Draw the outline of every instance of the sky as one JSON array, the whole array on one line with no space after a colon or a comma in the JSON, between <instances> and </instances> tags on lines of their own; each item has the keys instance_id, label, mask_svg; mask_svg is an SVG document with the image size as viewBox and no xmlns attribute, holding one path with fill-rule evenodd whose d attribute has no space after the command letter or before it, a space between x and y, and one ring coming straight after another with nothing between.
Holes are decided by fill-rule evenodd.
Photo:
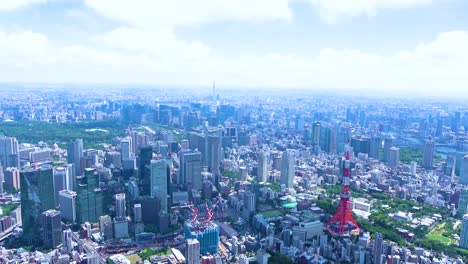
<instances>
[{"instance_id":1,"label":"sky","mask_svg":"<svg viewBox=\"0 0 468 264\"><path fill-rule=\"evenodd\" d=\"M0 0L0 82L43 83L124 84L168 85L188 87L210 87L215 79L218 88L281 89L298 89L328 91L343 89L386 94L415 94L439 96L468 97L468 1L464 0Z\"/></svg>"}]
</instances>

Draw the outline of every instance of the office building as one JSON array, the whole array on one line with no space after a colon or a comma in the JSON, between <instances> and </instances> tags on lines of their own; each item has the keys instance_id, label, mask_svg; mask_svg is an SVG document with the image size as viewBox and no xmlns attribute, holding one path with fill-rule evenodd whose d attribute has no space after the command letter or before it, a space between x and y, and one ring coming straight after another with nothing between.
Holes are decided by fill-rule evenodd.
<instances>
[{"instance_id":1,"label":"office building","mask_svg":"<svg viewBox=\"0 0 468 264\"><path fill-rule=\"evenodd\" d=\"M260 182L268 182L268 169L269 155L267 152L261 151L259 152L258 153L258 158L257 163L258 161L257 172L257 181Z\"/></svg>"},{"instance_id":2,"label":"office building","mask_svg":"<svg viewBox=\"0 0 468 264\"><path fill-rule=\"evenodd\" d=\"M59 197L59 192L63 190L70 190L71 188L69 181L70 179L68 173L68 169L65 167L56 167L58 168L54 168L53 174L54 194L55 204L56 208L58 208L60 204Z\"/></svg>"},{"instance_id":3,"label":"office building","mask_svg":"<svg viewBox=\"0 0 468 264\"><path fill-rule=\"evenodd\" d=\"M126 198L125 193L120 193L115 195L115 218L126 218Z\"/></svg>"},{"instance_id":4,"label":"office building","mask_svg":"<svg viewBox=\"0 0 468 264\"><path fill-rule=\"evenodd\" d=\"M41 222L42 239L43 243L46 248L54 249L55 248L62 243L62 228L60 212L53 209L49 209L41 214L42 221Z\"/></svg>"},{"instance_id":5,"label":"office building","mask_svg":"<svg viewBox=\"0 0 468 264\"><path fill-rule=\"evenodd\" d=\"M63 248L64 248L67 253L68 251L68 253L73 251L73 242L72 231L69 229L62 231L62 238Z\"/></svg>"},{"instance_id":6,"label":"office building","mask_svg":"<svg viewBox=\"0 0 468 264\"><path fill-rule=\"evenodd\" d=\"M320 138L319 142L320 150L325 152L328 153L336 153L336 131L334 127L330 124L322 124L320 128Z\"/></svg>"},{"instance_id":7,"label":"office building","mask_svg":"<svg viewBox=\"0 0 468 264\"><path fill-rule=\"evenodd\" d=\"M1 164L4 168L13 167L19 168L20 163L18 142L17 142L16 138L12 137L0 137L0 160Z\"/></svg>"},{"instance_id":8,"label":"office building","mask_svg":"<svg viewBox=\"0 0 468 264\"><path fill-rule=\"evenodd\" d=\"M81 139L76 139L75 141L69 142L67 150L67 162L70 164L74 164L75 174L77 176L81 175L83 169L81 165L81 160L83 157L83 140Z\"/></svg>"},{"instance_id":9,"label":"office building","mask_svg":"<svg viewBox=\"0 0 468 264\"><path fill-rule=\"evenodd\" d=\"M139 172L139 177L141 181L141 187L142 187L140 195L150 195L150 170L149 166L153 157L153 150L152 146L143 146L139 148L139 157L138 155L139 164L138 168Z\"/></svg>"},{"instance_id":10,"label":"office building","mask_svg":"<svg viewBox=\"0 0 468 264\"><path fill-rule=\"evenodd\" d=\"M372 136L370 142L370 146L369 157L375 159L379 160L381 157L379 156L382 148L382 138L379 136Z\"/></svg>"},{"instance_id":11,"label":"office building","mask_svg":"<svg viewBox=\"0 0 468 264\"><path fill-rule=\"evenodd\" d=\"M465 188L460 191L459 199L458 203L457 214L461 216L468 214L468 188Z\"/></svg>"},{"instance_id":12,"label":"office building","mask_svg":"<svg viewBox=\"0 0 468 264\"><path fill-rule=\"evenodd\" d=\"M384 161L387 162L388 162L390 153L390 148L393 147L393 137L386 137L384 141Z\"/></svg>"},{"instance_id":13,"label":"office building","mask_svg":"<svg viewBox=\"0 0 468 264\"><path fill-rule=\"evenodd\" d=\"M180 163L178 175L178 184L187 185L191 186L192 189L199 190L201 189L201 175L202 155L200 151L194 150L196 151L183 151L179 153L180 157Z\"/></svg>"},{"instance_id":14,"label":"office building","mask_svg":"<svg viewBox=\"0 0 468 264\"><path fill-rule=\"evenodd\" d=\"M461 161L459 181L460 183L468 185L468 155L465 155Z\"/></svg>"},{"instance_id":15,"label":"office building","mask_svg":"<svg viewBox=\"0 0 468 264\"><path fill-rule=\"evenodd\" d=\"M282 157L281 170L281 174L280 183L285 185L287 189L288 188L292 188L294 187L295 167L295 156L294 150L287 149L289 150L284 151Z\"/></svg>"},{"instance_id":16,"label":"office building","mask_svg":"<svg viewBox=\"0 0 468 264\"><path fill-rule=\"evenodd\" d=\"M462 225L459 244L461 248L468 249L468 214L465 214L462 219Z\"/></svg>"},{"instance_id":17,"label":"office building","mask_svg":"<svg viewBox=\"0 0 468 264\"><path fill-rule=\"evenodd\" d=\"M384 264L381 262L381 258L383 251L383 237L381 233L377 233L374 241L373 254L373 263L378 264Z\"/></svg>"},{"instance_id":18,"label":"office building","mask_svg":"<svg viewBox=\"0 0 468 264\"><path fill-rule=\"evenodd\" d=\"M205 256L207 253L214 254L218 253L219 247L219 240L220 230L218 225L212 221L206 222L193 222L190 220L186 221L184 226L185 234L185 239L190 239L190 238L199 240L200 246L200 253Z\"/></svg>"},{"instance_id":19,"label":"office building","mask_svg":"<svg viewBox=\"0 0 468 264\"><path fill-rule=\"evenodd\" d=\"M320 141L321 123L319 122L314 122L312 125L312 129L311 142L314 149L315 150L319 147Z\"/></svg>"},{"instance_id":20,"label":"office building","mask_svg":"<svg viewBox=\"0 0 468 264\"><path fill-rule=\"evenodd\" d=\"M208 167L208 171L214 174L219 174L219 167L221 162L222 154L222 138L221 136L213 135L209 135L205 137L206 141L206 150L205 148L207 158L206 161Z\"/></svg>"},{"instance_id":21,"label":"office building","mask_svg":"<svg viewBox=\"0 0 468 264\"><path fill-rule=\"evenodd\" d=\"M114 227L113 231L115 240L116 239L125 239L129 237L128 221L127 218L114 218L113 223Z\"/></svg>"},{"instance_id":22,"label":"office building","mask_svg":"<svg viewBox=\"0 0 468 264\"><path fill-rule=\"evenodd\" d=\"M141 204L134 204L133 213L133 220L135 223L139 223L142 222L142 209Z\"/></svg>"},{"instance_id":23,"label":"office building","mask_svg":"<svg viewBox=\"0 0 468 264\"><path fill-rule=\"evenodd\" d=\"M430 170L434 169L433 168L433 164L435 147L435 141L431 140L433 139L429 139L425 141L423 154L423 158L422 165L425 169Z\"/></svg>"},{"instance_id":24,"label":"office building","mask_svg":"<svg viewBox=\"0 0 468 264\"><path fill-rule=\"evenodd\" d=\"M53 171L51 166L44 165L36 168L28 167L20 171L21 191L21 212L23 231L23 235L31 241L36 241L40 239L41 215L44 211L55 208L53 182Z\"/></svg>"},{"instance_id":25,"label":"office building","mask_svg":"<svg viewBox=\"0 0 468 264\"><path fill-rule=\"evenodd\" d=\"M105 240L113 239L114 236L112 219L109 215L99 216L99 225L100 231L103 236Z\"/></svg>"},{"instance_id":26,"label":"office building","mask_svg":"<svg viewBox=\"0 0 468 264\"><path fill-rule=\"evenodd\" d=\"M159 198L161 212L168 213L168 185L169 181L170 173L169 167L166 160L152 160L150 165L151 183L151 191L150 196Z\"/></svg>"},{"instance_id":27,"label":"office building","mask_svg":"<svg viewBox=\"0 0 468 264\"><path fill-rule=\"evenodd\" d=\"M121 153L120 153L116 151L107 151L105 155L105 160L104 165L109 168L121 169L122 163Z\"/></svg>"},{"instance_id":28,"label":"office building","mask_svg":"<svg viewBox=\"0 0 468 264\"><path fill-rule=\"evenodd\" d=\"M400 149L396 147L391 147L389 151L389 156L388 165L393 168L397 167L399 164Z\"/></svg>"},{"instance_id":29,"label":"office building","mask_svg":"<svg viewBox=\"0 0 468 264\"><path fill-rule=\"evenodd\" d=\"M99 187L98 175L95 169L90 168L86 168L83 175L77 177L77 186L76 211L77 223L89 222L93 223L97 222L99 217L103 214L103 195L102 191Z\"/></svg>"},{"instance_id":30,"label":"office building","mask_svg":"<svg viewBox=\"0 0 468 264\"><path fill-rule=\"evenodd\" d=\"M63 221L68 222L72 222L72 223L76 221L76 199L77 195L76 192L68 190L63 190L59 192L59 199L61 216Z\"/></svg>"},{"instance_id":31,"label":"office building","mask_svg":"<svg viewBox=\"0 0 468 264\"><path fill-rule=\"evenodd\" d=\"M4 192L4 182L5 180L3 168L1 164L0 165L0 194L1 196Z\"/></svg>"},{"instance_id":32,"label":"office building","mask_svg":"<svg viewBox=\"0 0 468 264\"><path fill-rule=\"evenodd\" d=\"M121 156L122 160L127 160L134 156L134 152L132 143L132 139L129 137L123 138L120 144L121 152Z\"/></svg>"},{"instance_id":33,"label":"office building","mask_svg":"<svg viewBox=\"0 0 468 264\"><path fill-rule=\"evenodd\" d=\"M17 168L13 167L9 167L4 170L4 189L11 192L15 192L20 190L20 170Z\"/></svg>"},{"instance_id":34,"label":"office building","mask_svg":"<svg viewBox=\"0 0 468 264\"><path fill-rule=\"evenodd\" d=\"M198 240L189 238L185 242L186 254L186 258L187 264L199 264L200 262L200 244Z\"/></svg>"}]
</instances>

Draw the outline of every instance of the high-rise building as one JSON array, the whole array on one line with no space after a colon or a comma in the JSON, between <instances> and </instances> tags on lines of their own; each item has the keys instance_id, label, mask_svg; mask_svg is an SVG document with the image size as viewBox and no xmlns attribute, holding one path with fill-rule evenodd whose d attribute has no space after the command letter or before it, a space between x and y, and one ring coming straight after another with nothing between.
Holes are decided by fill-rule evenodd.
<instances>
[{"instance_id":1,"label":"high-rise building","mask_svg":"<svg viewBox=\"0 0 468 264\"><path fill-rule=\"evenodd\" d=\"M206 141L206 147L205 151L206 151L208 171L214 174L219 174L219 167L221 162L222 154L222 137L217 135L209 135L205 137Z\"/></svg>"},{"instance_id":2,"label":"high-rise building","mask_svg":"<svg viewBox=\"0 0 468 264\"><path fill-rule=\"evenodd\" d=\"M49 209L41 214L42 221L41 222L42 239L45 247L48 248L55 248L62 243L62 228L61 221L60 212L53 209Z\"/></svg>"},{"instance_id":3,"label":"high-rise building","mask_svg":"<svg viewBox=\"0 0 468 264\"><path fill-rule=\"evenodd\" d=\"M362 153L369 154L370 150L370 143L371 141L369 137L362 136L353 136L351 140L351 145L353 149L355 155Z\"/></svg>"},{"instance_id":4,"label":"high-rise building","mask_svg":"<svg viewBox=\"0 0 468 264\"><path fill-rule=\"evenodd\" d=\"M267 152L261 151L258 153L258 157L257 176L257 181L260 182L267 182L268 180L268 167L269 155Z\"/></svg>"},{"instance_id":5,"label":"high-rise building","mask_svg":"<svg viewBox=\"0 0 468 264\"><path fill-rule=\"evenodd\" d=\"M370 146L369 157L375 159L379 160L380 159L379 154L380 156L380 151L382 148L382 138L379 136L372 136L370 142Z\"/></svg>"},{"instance_id":6,"label":"high-rise building","mask_svg":"<svg viewBox=\"0 0 468 264\"><path fill-rule=\"evenodd\" d=\"M312 137L311 135L312 141L311 141L314 151L317 152L319 151L320 137L321 127L321 123L319 122L314 122L312 125Z\"/></svg>"},{"instance_id":7,"label":"high-rise building","mask_svg":"<svg viewBox=\"0 0 468 264\"><path fill-rule=\"evenodd\" d=\"M326 152L329 153L335 153L336 151L336 133L335 129L332 125L328 124L325 124L321 126L320 131L320 140L319 144L321 150Z\"/></svg>"},{"instance_id":8,"label":"high-rise building","mask_svg":"<svg viewBox=\"0 0 468 264\"><path fill-rule=\"evenodd\" d=\"M129 137L127 137L123 139L120 144L121 152L121 156L122 160L127 160L131 158L134 154L132 142L132 139Z\"/></svg>"},{"instance_id":9,"label":"high-rise building","mask_svg":"<svg viewBox=\"0 0 468 264\"><path fill-rule=\"evenodd\" d=\"M468 155L465 155L461 161L459 182L463 184L464 184L468 185Z\"/></svg>"},{"instance_id":10,"label":"high-rise building","mask_svg":"<svg viewBox=\"0 0 468 264\"><path fill-rule=\"evenodd\" d=\"M159 199L162 212L167 213L168 211L168 197L167 199L168 191L169 176L170 174L169 167L166 160L152 160L150 166L150 172L151 176L150 179L151 191L150 195Z\"/></svg>"},{"instance_id":11,"label":"high-rise building","mask_svg":"<svg viewBox=\"0 0 468 264\"><path fill-rule=\"evenodd\" d=\"M186 256L187 264L199 264L200 262L200 242L195 238L190 238L186 240Z\"/></svg>"},{"instance_id":12,"label":"high-rise building","mask_svg":"<svg viewBox=\"0 0 468 264\"><path fill-rule=\"evenodd\" d=\"M468 214L465 214L462 219L462 225L460 237L460 241L459 243L460 247L467 249L468 247Z\"/></svg>"},{"instance_id":13,"label":"high-rise building","mask_svg":"<svg viewBox=\"0 0 468 264\"><path fill-rule=\"evenodd\" d=\"M64 221L72 222L72 223L76 221L76 199L77 195L76 192L69 190L63 190L59 192L59 200L61 216Z\"/></svg>"},{"instance_id":14,"label":"high-rise building","mask_svg":"<svg viewBox=\"0 0 468 264\"><path fill-rule=\"evenodd\" d=\"M376 236L374 243L373 254L373 263L378 264L382 264L381 260L381 256L383 252L383 245L382 247L383 241L383 237L381 233L377 233Z\"/></svg>"},{"instance_id":15,"label":"high-rise building","mask_svg":"<svg viewBox=\"0 0 468 264\"><path fill-rule=\"evenodd\" d=\"M0 162L0 195L4 193L4 182L5 180L3 168Z\"/></svg>"},{"instance_id":16,"label":"high-rise building","mask_svg":"<svg viewBox=\"0 0 468 264\"><path fill-rule=\"evenodd\" d=\"M73 164L74 164L75 174L77 176L82 174L83 170L82 166L81 165L81 160L83 156L83 140L81 139L76 139L75 141L69 142L67 150L67 159L68 163Z\"/></svg>"},{"instance_id":17,"label":"high-rise building","mask_svg":"<svg viewBox=\"0 0 468 264\"><path fill-rule=\"evenodd\" d=\"M4 170L4 189L10 191L19 191L20 189L20 170L17 168L13 167L9 167Z\"/></svg>"},{"instance_id":18,"label":"high-rise building","mask_svg":"<svg viewBox=\"0 0 468 264\"><path fill-rule=\"evenodd\" d=\"M184 225L185 235L185 239L195 238L199 241L200 245L200 253L205 256L207 253L214 254L218 253L219 247L219 234L220 230L218 225L214 221L205 222L201 223L197 221L193 222L191 220L187 220Z\"/></svg>"},{"instance_id":19,"label":"high-rise building","mask_svg":"<svg viewBox=\"0 0 468 264\"><path fill-rule=\"evenodd\" d=\"M287 150L283 152L282 159L281 174L280 183L285 185L287 189L288 188L292 188L294 187L295 167L295 155L294 150L287 149Z\"/></svg>"},{"instance_id":20,"label":"high-rise building","mask_svg":"<svg viewBox=\"0 0 468 264\"><path fill-rule=\"evenodd\" d=\"M54 168L53 175L54 192L55 206L58 208L60 204L59 197L59 192L63 190L71 190L69 181L70 179L68 173L68 169L65 167L56 167L58 168Z\"/></svg>"},{"instance_id":21,"label":"high-rise building","mask_svg":"<svg viewBox=\"0 0 468 264\"><path fill-rule=\"evenodd\" d=\"M126 218L126 198L125 193L120 193L115 195L115 218Z\"/></svg>"},{"instance_id":22,"label":"high-rise building","mask_svg":"<svg viewBox=\"0 0 468 264\"><path fill-rule=\"evenodd\" d=\"M77 196L76 200L77 216L77 223L82 223L87 221L92 223L97 222L99 217L103 214L103 195L102 191L99 187L98 174L96 170L92 168L86 168L83 175L77 177Z\"/></svg>"},{"instance_id":23,"label":"high-rise building","mask_svg":"<svg viewBox=\"0 0 468 264\"><path fill-rule=\"evenodd\" d=\"M450 177L454 176L455 172L456 164L456 157L453 155L448 155L447 157L445 169L444 171L445 175Z\"/></svg>"},{"instance_id":24,"label":"high-rise building","mask_svg":"<svg viewBox=\"0 0 468 264\"><path fill-rule=\"evenodd\" d=\"M112 219L109 215L99 216L99 225L100 231L103 235L105 240L108 240L113 238L113 226Z\"/></svg>"},{"instance_id":25,"label":"high-rise building","mask_svg":"<svg viewBox=\"0 0 468 264\"><path fill-rule=\"evenodd\" d=\"M1 137L0 140L0 161L3 167L7 168L8 167L14 167L18 168L20 159L19 158L19 149L17 140L13 137Z\"/></svg>"},{"instance_id":26,"label":"high-rise building","mask_svg":"<svg viewBox=\"0 0 468 264\"><path fill-rule=\"evenodd\" d=\"M134 217L133 218L135 219L133 219L135 223L139 223L142 222L142 209L141 204L134 204L133 213Z\"/></svg>"},{"instance_id":27,"label":"high-rise building","mask_svg":"<svg viewBox=\"0 0 468 264\"><path fill-rule=\"evenodd\" d=\"M429 139L425 141L424 148L422 165L425 169L432 170L433 168L433 163L435 147L435 142L431 139Z\"/></svg>"},{"instance_id":28,"label":"high-rise building","mask_svg":"<svg viewBox=\"0 0 468 264\"><path fill-rule=\"evenodd\" d=\"M391 147L390 150L388 164L391 167L397 167L399 163L400 149L396 147Z\"/></svg>"},{"instance_id":29,"label":"high-rise building","mask_svg":"<svg viewBox=\"0 0 468 264\"><path fill-rule=\"evenodd\" d=\"M393 147L393 137L386 137L384 141L384 161L387 162L388 162L390 153L390 148Z\"/></svg>"},{"instance_id":30,"label":"high-rise building","mask_svg":"<svg viewBox=\"0 0 468 264\"><path fill-rule=\"evenodd\" d=\"M139 172L139 176L141 183L142 191L141 189L140 195L149 195L150 193L150 171L149 166L153 157L153 150L152 146L143 146L139 148L139 157L138 155L139 164L138 168Z\"/></svg>"},{"instance_id":31,"label":"high-rise building","mask_svg":"<svg viewBox=\"0 0 468 264\"><path fill-rule=\"evenodd\" d=\"M23 231L24 237L34 241L39 240L40 238L41 216L42 212L55 208L53 182L53 171L51 166L44 165L37 168L27 167L20 171L21 189L21 212Z\"/></svg>"},{"instance_id":32,"label":"high-rise building","mask_svg":"<svg viewBox=\"0 0 468 264\"><path fill-rule=\"evenodd\" d=\"M73 246L72 231L69 229L63 231L62 236L63 246L67 253L73 251Z\"/></svg>"},{"instance_id":33,"label":"high-rise building","mask_svg":"<svg viewBox=\"0 0 468 264\"><path fill-rule=\"evenodd\" d=\"M468 188L465 188L460 191L459 199L458 203L457 214L461 216L468 214Z\"/></svg>"},{"instance_id":34,"label":"high-rise building","mask_svg":"<svg viewBox=\"0 0 468 264\"><path fill-rule=\"evenodd\" d=\"M202 182L201 181L201 174L202 156L201 152L196 150L194 151L183 151L179 153L180 157L180 163L178 175L178 184L191 185L192 189L200 190Z\"/></svg>"}]
</instances>

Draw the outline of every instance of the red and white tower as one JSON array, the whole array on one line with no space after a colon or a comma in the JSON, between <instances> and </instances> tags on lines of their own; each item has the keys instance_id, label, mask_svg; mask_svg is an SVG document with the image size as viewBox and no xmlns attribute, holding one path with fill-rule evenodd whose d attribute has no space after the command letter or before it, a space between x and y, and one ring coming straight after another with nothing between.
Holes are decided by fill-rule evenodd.
<instances>
[{"instance_id":1,"label":"red and white tower","mask_svg":"<svg viewBox=\"0 0 468 264\"><path fill-rule=\"evenodd\" d=\"M360 229L357 223L352 214L352 211L350 203L350 198L351 196L349 182L350 184L350 153L348 148L346 151L345 158L342 189L340 195L340 202L336 212L331 219L327 222L326 227L329 232L334 236L337 235L341 236L346 235L353 233L359 233Z\"/></svg>"}]
</instances>

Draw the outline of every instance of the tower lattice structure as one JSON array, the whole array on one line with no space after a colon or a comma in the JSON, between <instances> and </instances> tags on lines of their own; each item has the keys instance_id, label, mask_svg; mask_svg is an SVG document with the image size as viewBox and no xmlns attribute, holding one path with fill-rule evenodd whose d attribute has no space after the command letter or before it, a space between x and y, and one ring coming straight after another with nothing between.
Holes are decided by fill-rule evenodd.
<instances>
[{"instance_id":1,"label":"tower lattice structure","mask_svg":"<svg viewBox=\"0 0 468 264\"><path fill-rule=\"evenodd\" d=\"M349 183L350 183L350 154L349 149L346 151L344 164L343 181L342 189L340 195L340 202L338 206L337 210L331 219L327 222L326 227L329 232L334 236L337 235L341 236L350 234L355 232L358 233L360 229L353 215L350 203L350 199L351 195Z\"/></svg>"}]
</instances>

